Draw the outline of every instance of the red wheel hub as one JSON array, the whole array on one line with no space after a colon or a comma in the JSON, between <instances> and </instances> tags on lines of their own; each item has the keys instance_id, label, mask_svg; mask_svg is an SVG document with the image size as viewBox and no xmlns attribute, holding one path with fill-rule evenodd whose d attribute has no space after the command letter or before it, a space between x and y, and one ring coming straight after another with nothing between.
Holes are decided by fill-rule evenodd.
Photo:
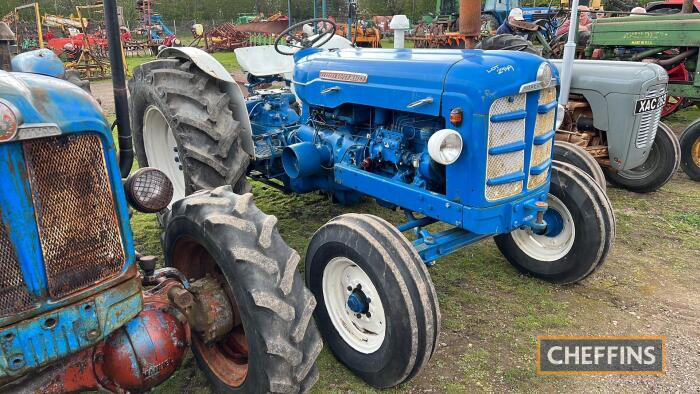
<instances>
[{"instance_id":1,"label":"red wheel hub","mask_svg":"<svg viewBox=\"0 0 700 394\"><path fill-rule=\"evenodd\" d=\"M677 111L683 107L685 103L685 99L683 97L675 96L668 96L667 101L662 110L662 117L668 116ZM668 70L669 82L674 81L690 81L690 75L684 64L680 64Z\"/></svg>"}]
</instances>

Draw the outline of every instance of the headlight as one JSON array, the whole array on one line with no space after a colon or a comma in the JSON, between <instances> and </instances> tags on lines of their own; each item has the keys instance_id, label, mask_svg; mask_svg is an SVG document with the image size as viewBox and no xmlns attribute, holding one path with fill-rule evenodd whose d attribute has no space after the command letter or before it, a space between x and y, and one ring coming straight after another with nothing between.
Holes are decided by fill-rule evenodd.
<instances>
[{"instance_id":1,"label":"headlight","mask_svg":"<svg viewBox=\"0 0 700 394\"><path fill-rule=\"evenodd\" d=\"M18 122L17 116L10 106L7 105L0 102L0 142L8 141L14 138L17 132Z\"/></svg>"},{"instance_id":2,"label":"headlight","mask_svg":"<svg viewBox=\"0 0 700 394\"><path fill-rule=\"evenodd\" d=\"M560 104L558 104L555 129L558 130L561 126L564 120L565 113L566 109Z\"/></svg>"},{"instance_id":3,"label":"headlight","mask_svg":"<svg viewBox=\"0 0 700 394\"><path fill-rule=\"evenodd\" d=\"M544 88L549 87L552 82L553 72L551 67L549 63L544 62L539 66L536 77L536 80L542 84L540 85Z\"/></svg>"},{"instance_id":4,"label":"headlight","mask_svg":"<svg viewBox=\"0 0 700 394\"><path fill-rule=\"evenodd\" d=\"M457 131L449 129L442 129L433 134L428 141L428 151L431 158L440 164L447 165L454 163L460 156L463 148L463 143L461 135Z\"/></svg>"},{"instance_id":5,"label":"headlight","mask_svg":"<svg viewBox=\"0 0 700 394\"><path fill-rule=\"evenodd\" d=\"M139 212L148 213L156 213L168 207L173 197L174 190L171 182L164 173L154 168L145 167L138 170L129 176L126 181L124 187L127 199L131 206Z\"/></svg>"}]
</instances>

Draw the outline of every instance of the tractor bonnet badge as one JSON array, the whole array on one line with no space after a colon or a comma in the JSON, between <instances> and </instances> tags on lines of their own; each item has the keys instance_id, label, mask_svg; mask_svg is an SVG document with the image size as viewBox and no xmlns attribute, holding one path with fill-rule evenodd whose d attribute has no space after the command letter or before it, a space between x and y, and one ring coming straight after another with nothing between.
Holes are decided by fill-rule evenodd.
<instances>
[{"instance_id":1,"label":"tractor bonnet badge","mask_svg":"<svg viewBox=\"0 0 700 394\"><path fill-rule=\"evenodd\" d=\"M368 75L363 73L346 72L336 71L320 70L320 78L322 79L340 81L344 82L363 83L367 83L368 79Z\"/></svg>"}]
</instances>

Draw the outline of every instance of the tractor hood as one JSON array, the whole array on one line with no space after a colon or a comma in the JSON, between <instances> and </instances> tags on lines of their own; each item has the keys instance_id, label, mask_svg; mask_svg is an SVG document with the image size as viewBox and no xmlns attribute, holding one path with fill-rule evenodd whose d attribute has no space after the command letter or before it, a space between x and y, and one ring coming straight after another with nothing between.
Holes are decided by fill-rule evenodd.
<instances>
[{"instance_id":1,"label":"tractor hood","mask_svg":"<svg viewBox=\"0 0 700 394\"><path fill-rule=\"evenodd\" d=\"M34 74L0 71L0 99L12 105L20 113L22 120L20 126L30 124L55 124L63 132L90 131L108 132L109 128L99 104L90 95L74 84L52 77Z\"/></svg>"},{"instance_id":2,"label":"tractor hood","mask_svg":"<svg viewBox=\"0 0 700 394\"><path fill-rule=\"evenodd\" d=\"M518 92L522 85L535 80L538 68L544 60L537 56L521 52L509 51L410 49L348 49L336 51L321 51L314 48L297 52L294 82L297 95L307 104L332 108L347 103L360 104L436 116L440 114L443 95L466 97L473 112L486 114L492 101L496 98ZM414 105L422 100L422 104Z\"/></svg>"}]
</instances>

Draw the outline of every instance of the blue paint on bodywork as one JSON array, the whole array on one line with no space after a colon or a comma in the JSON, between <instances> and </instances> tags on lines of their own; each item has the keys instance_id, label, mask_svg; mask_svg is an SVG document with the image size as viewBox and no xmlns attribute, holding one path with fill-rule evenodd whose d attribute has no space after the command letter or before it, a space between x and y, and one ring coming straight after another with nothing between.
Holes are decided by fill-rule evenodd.
<instances>
[{"instance_id":1,"label":"blue paint on bodywork","mask_svg":"<svg viewBox=\"0 0 700 394\"><path fill-rule=\"evenodd\" d=\"M17 72L39 74L59 78L64 78L65 70L63 62L58 58L52 50L46 49L39 49L23 53L16 56L11 60L12 71Z\"/></svg>"},{"instance_id":2,"label":"blue paint on bodywork","mask_svg":"<svg viewBox=\"0 0 700 394\"><path fill-rule=\"evenodd\" d=\"M21 141L11 140L0 144L0 197L2 223L8 230L10 238L16 250L23 278L35 301L35 307L26 312L0 318L0 379L3 373L14 374L32 367L41 366L100 341L141 311L141 288L136 273L133 239L129 223L128 210L117 161L116 148L108 123L98 103L82 89L66 81L43 75L0 71L0 99L18 111L21 122L17 138L40 138L46 135L35 135L24 131L43 129L62 134L91 133L98 135L103 145L106 165L122 237L122 244L126 257L120 275L62 299L49 299L43 258ZM2 342L4 330L11 330L13 340ZM47 328L45 322L50 317L57 322L56 328ZM17 364L18 368L11 367L18 354L22 354L22 361Z\"/></svg>"}]
</instances>

